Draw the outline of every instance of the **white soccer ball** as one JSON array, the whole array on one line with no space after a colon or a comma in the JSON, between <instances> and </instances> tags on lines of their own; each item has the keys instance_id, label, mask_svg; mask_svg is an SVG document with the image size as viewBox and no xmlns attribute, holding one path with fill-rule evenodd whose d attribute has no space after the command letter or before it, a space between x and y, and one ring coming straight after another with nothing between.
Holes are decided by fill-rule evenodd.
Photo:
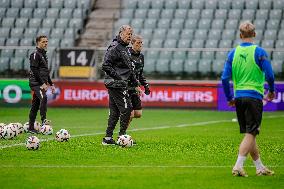
<instances>
[{"instance_id":1,"label":"white soccer ball","mask_svg":"<svg viewBox=\"0 0 284 189\"><path fill-rule=\"evenodd\" d=\"M4 123L0 123L0 127L3 127L7 124Z\"/></svg>"},{"instance_id":2,"label":"white soccer ball","mask_svg":"<svg viewBox=\"0 0 284 189\"><path fill-rule=\"evenodd\" d=\"M10 127L16 128L16 135L18 135L24 132L24 129L22 124L18 122L16 123L10 123L6 126L12 126Z\"/></svg>"},{"instance_id":3,"label":"white soccer ball","mask_svg":"<svg viewBox=\"0 0 284 189\"><path fill-rule=\"evenodd\" d=\"M4 126L2 133L2 137L5 139L11 139L17 136L17 127L13 125L6 125L8 126Z\"/></svg>"},{"instance_id":4,"label":"white soccer ball","mask_svg":"<svg viewBox=\"0 0 284 189\"><path fill-rule=\"evenodd\" d=\"M30 150L37 150L39 148L40 144L40 140L35 136L31 136L27 138L26 143L26 148Z\"/></svg>"},{"instance_id":5,"label":"white soccer ball","mask_svg":"<svg viewBox=\"0 0 284 189\"><path fill-rule=\"evenodd\" d=\"M43 125L41 128L40 132L44 135L52 135L53 134L53 130L51 126L52 125Z\"/></svg>"},{"instance_id":6,"label":"white soccer ball","mask_svg":"<svg viewBox=\"0 0 284 189\"><path fill-rule=\"evenodd\" d=\"M5 137L3 137L4 135L4 126L6 125L1 125L0 123L0 139Z\"/></svg>"},{"instance_id":7,"label":"white soccer ball","mask_svg":"<svg viewBox=\"0 0 284 189\"><path fill-rule=\"evenodd\" d=\"M133 140L131 136L129 135L123 135L119 136L119 137L117 141L117 143L119 146L126 147L132 147L133 145Z\"/></svg>"},{"instance_id":8,"label":"white soccer ball","mask_svg":"<svg viewBox=\"0 0 284 189\"><path fill-rule=\"evenodd\" d=\"M35 121L34 125L34 129L38 131L42 130L41 129L41 124L37 121ZM26 122L23 126L24 131L27 132L28 132L29 126L29 122Z\"/></svg>"},{"instance_id":9,"label":"white soccer ball","mask_svg":"<svg viewBox=\"0 0 284 189\"><path fill-rule=\"evenodd\" d=\"M69 140L70 136L69 132L65 129L61 129L56 133L55 138L56 140L60 142L67 141Z\"/></svg>"}]
</instances>

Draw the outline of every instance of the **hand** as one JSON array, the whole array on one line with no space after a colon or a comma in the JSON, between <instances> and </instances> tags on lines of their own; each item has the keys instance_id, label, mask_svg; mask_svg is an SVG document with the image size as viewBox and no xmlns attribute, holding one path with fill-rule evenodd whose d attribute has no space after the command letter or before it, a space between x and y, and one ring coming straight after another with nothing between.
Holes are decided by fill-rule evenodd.
<instances>
[{"instance_id":1,"label":"hand","mask_svg":"<svg viewBox=\"0 0 284 189\"><path fill-rule=\"evenodd\" d=\"M51 86L52 94L55 94L55 89L56 89L54 85Z\"/></svg>"},{"instance_id":2,"label":"hand","mask_svg":"<svg viewBox=\"0 0 284 189\"><path fill-rule=\"evenodd\" d=\"M147 95L149 95L151 92L149 86L150 85L146 85L145 87L144 85L144 91L145 89L144 93Z\"/></svg>"},{"instance_id":3,"label":"hand","mask_svg":"<svg viewBox=\"0 0 284 189\"><path fill-rule=\"evenodd\" d=\"M136 87L135 90L139 96L142 94L142 91L140 87Z\"/></svg>"},{"instance_id":4,"label":"hand","mask_svg":"<svg viewBox=\"0 0 284 189\"><path fill-rule=\"evenodd\" d=\"M40 88L42 90L47 91L48 87L45 83L41 85Z\"/></svg>"},{"instance_id":5,"label":"hand","mask_svg":"<svg viewBox=\"0 0 284 189\"><path fill-rule=\"evenodd\" d=\"M267 100L270 101L272 101L275 97L275 92L268 92L267 96Z\"/></svg>"},{"instance_id":6,"label":"hand","mask_svg":"<svg viewBox=\"0 0 284 189\"><path fill-rule=\"evenodd\" d=\"M235 100L233 99L229 101L228 102L228 106L231 107L235 107Z\"/></svg>"}]
</instances>

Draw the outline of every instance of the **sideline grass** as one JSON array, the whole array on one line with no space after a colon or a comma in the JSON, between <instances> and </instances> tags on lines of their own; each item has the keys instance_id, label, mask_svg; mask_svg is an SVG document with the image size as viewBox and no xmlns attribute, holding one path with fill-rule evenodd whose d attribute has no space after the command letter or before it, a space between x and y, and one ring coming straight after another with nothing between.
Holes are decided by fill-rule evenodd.
<instances>
[{"instance_id":1,"label":"sideline grass","mask_svg":"<svg viewBox=\"0 0 284 189\"><path fill-rule=\"evenodd\" d=\"M144 109L143 118L134 120L131 129L139 129L144 128L152 130L129 131L128 133L136 139L138 145L132 148L127 149L114 146L107 147L100 144L103 135L99 134L91 136L78 137L72 138L68 143L61 143L54 141L42 142L39 151L27 151L24 146L18 146L0 149L0 176L1 188L116 188L219 188L234 188L238 189L247 188L284 188L284 130L283 125L284 119L283 112L274 112L264 113L263 123L258 141L263 162L271 167L277 174L272 177L255 177L255 169L250 158L246 161L246 168L249 178L237 178L231 176L231 170L236 158L239 143L243 136L239 134L237 123L233 122L218 123L199 126L175 127L179 125L202 122L224 120L232 120L236 115L232 112L173 110L154 110ZM54 132L62 128L68 129L72 135L104 132L106 125L108 113L108 109L65 109L49 108L48 116L53 122ZM28 108L0 108L0 121L5 123L18 121L23 123L27 121ZM0 146L4 146L23 143L29 134L24 134L12 140L0 140ZM151 129L163 126L173 127L162 129ZM41 139L51 138L39 135Z\"/></svg>"}]
</instances>

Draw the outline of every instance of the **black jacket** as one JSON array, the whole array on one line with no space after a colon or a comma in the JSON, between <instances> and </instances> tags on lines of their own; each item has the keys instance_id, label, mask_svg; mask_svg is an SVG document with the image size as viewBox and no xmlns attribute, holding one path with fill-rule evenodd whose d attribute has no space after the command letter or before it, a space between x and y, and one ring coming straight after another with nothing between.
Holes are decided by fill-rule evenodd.
<instances>
[{"instance_id":1,"label":"black jacket","mask_svg":"<svg viewBox=\"0 0 284 189\"><path fill-rule=\"evenodd\" d=\"M133 82L133 86L138 86L138 82L136 78L135 77L133 64L131 60L131 55L128 48L127 47L128 44L124 43L120 38L121 37L116 37L109 46L105 54L103 66L102 64L102 70L106 73L105 82L106 87L111 88L126 88L129 81Z\"/></svg>"},{"instance_id":2,"label":"black jacket","mask_svg":"<svg viewBox=\"0 0 284 189\"><path fill-rule=\"evenodd\" d=\"M29 60L30 62L30 66L29 83L30 87L39 86L40 86L45 83L48 84L53 85L53 84L49 75L48 65L48 61L46 53L46 51L37 47L35 51L34 52L30 54Z\"/></svg>"},{"instance_id":3,"label":"black jacket","mask_svg":"<svg viewBox=\"0 0 284 189\"><path fill-rule=\"evenodd\" d=\"M134 65L134 72L137 80L139 81L140 85L144 86L148 86L147 80L143 74L144 64L144 55L140 52L136 52L131 48L129 48L129 50L131 54L131 59ZM128 84L129 87L133 87L133 84L130 80Z\"/></svg>"}]
</instances>

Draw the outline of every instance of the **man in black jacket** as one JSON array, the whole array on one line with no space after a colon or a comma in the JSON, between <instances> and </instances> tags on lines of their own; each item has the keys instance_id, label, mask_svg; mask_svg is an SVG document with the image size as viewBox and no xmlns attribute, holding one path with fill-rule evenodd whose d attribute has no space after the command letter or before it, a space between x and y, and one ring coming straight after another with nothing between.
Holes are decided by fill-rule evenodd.
<instances>
[{"instance_id":1,"label":"man in black jacket","mask_svg":"<svg viewBox=\"0 0 284 189\"><path fill-rule=\"evenodd\" d=\"M106 73L105 82L105 86L107 87L109 95L109 109L110 109L108 122L108 126L106 130L106 136L103 138L102 143L104 145L113 145L116 143L112 138L115 127L120 118L120 130L119 135L123 135L126 134L126 130L130 119L132 108L127 89L128 81L131 81L136 89L137 90L141 90L138 86L138 81L136 80L133 68L134 68L130 58L130 53L127 47L131 41L133 30L129 25L124 25L120 27L119 34L113 41L108 48L105 54L104 61L102 66L102 70Z\"/></svg>"},{"instance_id":2,"label":"man in black jacket","mask_svg":"<svg viewBox=\"0 0 284 189\"><path fill-rule=\"evenodd\" d=\"M139 82L139 84L143 86L145 91L143 92L147 95L151 94L150 93L150 89L146 79L144 75L143 76L144 62L144 55L141 53L143 45L143 39L142 37L138 35L134 35L134 36L131 41L132 46L133 47L129 48L131 55L132 62L133 62L135 67L134 69L135 75L137 79ZM129 82L128 86L128 90L132 105L133 109L130 120L129 125L132 120L132 118L140 118L142 115L142 107L140 97L141 93L140 95L135 88L135 87L132 82Z\"/></svg>"},{"instance_id":3,"label":"man in black jacket","mask_svg":"<svg viewBox=\"0 0 284 189\"><path fill-rule=\"evenodd\" d=\"M48 65L48 61L46 53L47 46L48 44L48 40L46 36L38 36L36 39L36 44L37 46L35 51L29 56L30 64L29 85L31 89L33 94L32 103L31 109L29 115L29 132L34 133L38 133L38 132L34 127L34 122L35 122L38 110L40 110L40 114L42 123L43 124L49 121L47 119L46 121L47 103L47 99L46 92L49 84L51 87L52 93L55 93L55 88L51 79L49 75Z\"/></svg>"}]
</instances>

